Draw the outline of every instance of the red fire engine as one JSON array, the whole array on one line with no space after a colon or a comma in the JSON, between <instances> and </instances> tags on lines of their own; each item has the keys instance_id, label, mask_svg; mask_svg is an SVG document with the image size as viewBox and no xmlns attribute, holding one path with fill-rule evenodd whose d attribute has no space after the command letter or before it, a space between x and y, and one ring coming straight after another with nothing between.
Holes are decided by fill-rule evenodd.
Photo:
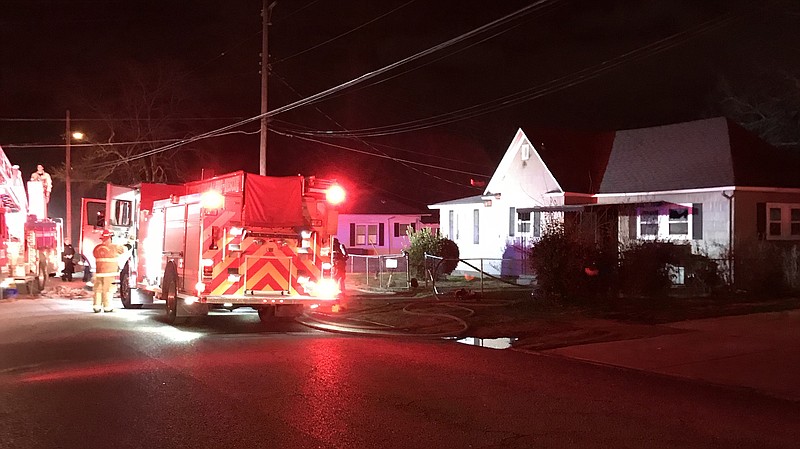
<instances>
[{"instance_id":1,"label":"red fire engine","mask_svg":"<svg viewBox=\"0 0 800 449\"><path fill-rule=\"evenodd\" d=\"M140 200L139 205L124 197L130 193L109 191L107 215L117 243L128 241L135 250L132 257L123 267L120 277L120 294L124 307L135 308L159 298L166 301L167 320L171 323L181 322L185 317L206 315L210 309L248 307L256 309L262 321L267 322L275 317L299 315L306 308L332 308L339 296L338 285L332 278L332 241L336 231L338 216L334 205L341 197L334 199L336 193L344 193L333 181L309 177L266 177L240 171L179 186L183 191L152 202L152 207Z\"/></svg>"},{"instance_id":2,"label":"red fire engine","mask_svg":"<svg viewBox=\"0 0 800 449\"><path fill-rule=\"evenodd\" d=\"M6 288L19 281L24 282L31 293L43 290L48 277L55 275L60 268L63 245L63 225L60 218L52 219L47 217L47 206L43 184L38 181L29 181L27 195L18 165L12 165L0 147L0 272L3 276L0 280L0 288Z\"/></svg>"}]
</instances>

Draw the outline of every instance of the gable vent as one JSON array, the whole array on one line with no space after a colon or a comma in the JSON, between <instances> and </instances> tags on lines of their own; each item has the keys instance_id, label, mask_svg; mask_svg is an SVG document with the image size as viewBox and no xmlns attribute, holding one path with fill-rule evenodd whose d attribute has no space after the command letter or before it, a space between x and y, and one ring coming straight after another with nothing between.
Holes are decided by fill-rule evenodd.
<instances>
[{"instance_id":1,"label":"gable vent","mask_svg":"<svg viewBox=\"0 0 800 449\"><path fill-rule=\"evenodd\" d=\"M521 159L522 161L526 161L530 159L531 153L531 147L529 143L523 143L521 146L520 151Z\"/></svg>"}]
</instances>

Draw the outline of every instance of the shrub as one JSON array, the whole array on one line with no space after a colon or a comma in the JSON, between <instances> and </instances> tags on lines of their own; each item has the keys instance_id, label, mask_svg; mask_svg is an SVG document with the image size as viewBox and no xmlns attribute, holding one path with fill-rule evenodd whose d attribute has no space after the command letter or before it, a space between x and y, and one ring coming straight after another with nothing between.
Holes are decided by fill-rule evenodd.
<instances>
[{"instance_id":1,"label":"shrub","mask_svg":"<svg viewBox=\"0 0 800 449\"><path fill-rule=\"evenodd\" d=\"M439 266L438 274L449 274L455 269L458 263L459 251L457 244L451 240L443 237L437 233L432 232L430 228L424 228L415 232L409 232L409 246L405 251L408 256L409 269L413 277L418 278L424 278L426 271L425 253L445 258Z\"/></svg>"},{"instance_id":2,"label":"shrub","mask_svg":"<svg viewBox=\"0 0 800 449\"><path fill-rule=\"evenodd\" d=\"M673 284L669 265L680 265L681 253L686 252L688 248L662 241L635 241L622 251L619 272L619 289L623 294L635 296L655 296L665 292Z\"/></svg>"},{"instance_id":3,"label":"shrub","mask_svg":"<svg viewBox=\"0 0 800 449\"><path fill-rule=\"evenodd\" d=\"M553 295L569 301L586 300L607 293L608 281L613 272L613 263L609 263L609 255L604 254L596 245L577 231L569 231L560 223L555 222L546 224L541 239L533 244L530 250L530 263L535 273L540 291L546 295Z\"/></svg>"}]
</instances>

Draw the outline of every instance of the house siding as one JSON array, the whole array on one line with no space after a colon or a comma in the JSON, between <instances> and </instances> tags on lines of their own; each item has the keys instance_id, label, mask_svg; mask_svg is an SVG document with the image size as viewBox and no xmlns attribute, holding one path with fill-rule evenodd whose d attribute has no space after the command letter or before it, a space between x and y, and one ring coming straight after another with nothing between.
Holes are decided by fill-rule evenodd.
<instances>
[{"instance_id":1,"label":"house siding","mask_svg":"<svg viewBox=\"0 0 800 449\"><path fill-rule=\"evenodd\" d=\"M337 238L347 246L350 253L355 254L377 255L382 254L399 254L403 249L407 248L409 243L408 238L405 234L395 237L394 234L395 224L403 225L413 224L416 230L426 227L437 227L421 223L421 215L395 215L373 214L339 214ZM378 235L376 244L355 245L355 225L374 225L378 227Z\"/></svg>"}]
</instances>

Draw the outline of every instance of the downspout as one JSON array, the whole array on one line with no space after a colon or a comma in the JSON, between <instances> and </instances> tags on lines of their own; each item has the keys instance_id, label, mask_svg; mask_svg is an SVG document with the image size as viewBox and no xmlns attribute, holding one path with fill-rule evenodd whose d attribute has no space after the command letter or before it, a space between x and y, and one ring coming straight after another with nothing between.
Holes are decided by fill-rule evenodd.
<instances>
[{"instance_id":1,"label":"downspout","mask_svg":"<svg viewBox=\"0 0 800 449\"><path fill-rule=\"evenodd\" d=\"M734 232L733 209L734 205L733 200L736 192L729 194L724 191L720 193L729 201L729 240L728 255L727 255L729 271L729 277L730 285L733 286L734 284L734 274L733 257L734 245L733 238Z\"/></svg>"}]
</instances>

